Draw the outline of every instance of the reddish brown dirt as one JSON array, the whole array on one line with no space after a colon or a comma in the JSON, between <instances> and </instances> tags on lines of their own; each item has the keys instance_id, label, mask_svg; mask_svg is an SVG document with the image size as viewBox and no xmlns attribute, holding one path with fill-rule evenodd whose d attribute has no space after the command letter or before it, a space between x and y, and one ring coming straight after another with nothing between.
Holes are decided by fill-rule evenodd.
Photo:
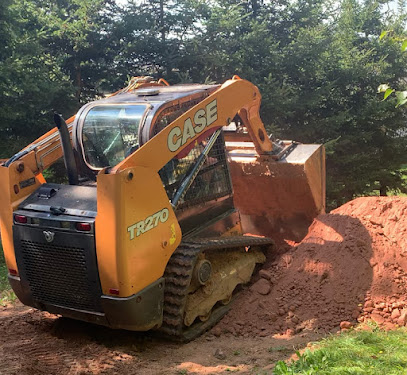
<instances>
[{"instance_id":1,"label":"reddish brown dirt","mask_svg":"<svg viewBox=\"0 0 407 375\"><path fill-rule=\"evenodd\" d=\"M212 330L218 335L225 331L242 337L265 336L282 334L291 335L304 331L328 331L339 328L342 321L342 328L347 328L357 321L371 319L390 328L396 325L406 325L407 318L407 199L398 197L369 197L354 200L328 214L318 216L310 228L308 234L303 241L274 262L269 262L260 272L260 278L240 296L235 308Z\"/></svg>"},{"instance_id":2,"label":"reddish brown dirt","mask_svg":"<svg viewBox=\"0 0 407 375\"><path fill-rule=\"evenodd\" d=\"M229 374L236 371L240 374L270 373L277 360L287 360L298 350L306 347L308 342L318 340L321 336L314 333L305 334L290 338L241 338L237 340L230 334L225 334L220 337L207 333L198 339L188 344L178 344L157 340L146 334L111 330L103 327L66 319L25 307L18 303L6 308L0 307L0 375L73 375L98 374L145 375L216 374Z\"/></svg>"}]
</instances>

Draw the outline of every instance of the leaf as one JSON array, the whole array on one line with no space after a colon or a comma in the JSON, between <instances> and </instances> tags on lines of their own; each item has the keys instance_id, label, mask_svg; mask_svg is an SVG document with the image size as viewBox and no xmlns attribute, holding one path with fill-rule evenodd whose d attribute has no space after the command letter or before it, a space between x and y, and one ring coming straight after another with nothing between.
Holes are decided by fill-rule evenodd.
<instances>
[{"instance_id":1,"label":"leaf","mask_svg":"<svg viewBox=\"0 0 407 375\"><path fill-rule=\"evenodd\" d=\"M379 40L381 40L390 32L387 30L383 31L382 32L380 35Z\"/></svg>"},{"instance_id":2,"label":"leaf","mask_svg":"<svg viewBox=\"0 0 407 375\"><path fill-rule=\"evenodd\" d=\"M398 100L403 100L407 98L407 91L398 91L396 94Z\"/></svg>"},{"instance_id":3,"label":"leaf","mask_svg":"<svg viewBox=\"0 0 407 375\"><path fill-rule=\"evenodd\" d=\"M394 89L389 88L385 91L383 101L387 99L387 97L395 91Z\"/></svg>"},{"instance_id":4,"label":"leaf","mask_svg":"<svg viewBox=\"0 0 407 375\"><path fill-rule=\"evenodd\" d=\"M405 104L406 102L407 104L407 99L402 99L404 100L399 101L396 106L396 108L400 106Z\"/></svg>"},{"instance_id":5,"label":"leaf","mask_svg":"<svg viewBox=\"0 0 407 375\"><path fill-rule=\"evenodd\" d=\"M396 91L397 102L396 107L398 107L407 103L407 91L398 91L397 93Z\"/></svg>"},{"instance_id":6,"label":"leaf","mask_svg":"<svg viewBox=\"0 0 407 375\"><path fill-rule=\"evenodd\" d=\"M388 84L382 84L378 86L377 92L380 93L385 92L390 88Z\"/></svg>"},{"instance_id":7,"label":"leaf","mask_svg":"<svg viewBox=\"0 0 407 375\"><path fill-rule=\"evenodd\" d=\"M402 44L401 49L403 52L407 49L407 40L404 40Z\"/></svg>"},{"instance_id":8,"label":"leaf","mask_svg":"<svg viewBox=\"0 0 407 375\"><path fill-rule=\"evenodd\" d=\"M329 150L329 149L333 148L336 144L342 137L341 135L336 138L328 141L324 143L324 147Z\"/></svg>"}]
</instances>

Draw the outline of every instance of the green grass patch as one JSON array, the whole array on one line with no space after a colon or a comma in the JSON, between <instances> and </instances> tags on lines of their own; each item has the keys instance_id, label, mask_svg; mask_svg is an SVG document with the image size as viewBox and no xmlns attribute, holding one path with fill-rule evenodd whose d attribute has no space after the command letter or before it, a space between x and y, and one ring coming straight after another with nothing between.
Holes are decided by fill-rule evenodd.
<instances>
[{"instance_id":1,"label":"green grass patch","mask_svg":"<svg viewBox=\"0 0 407 375\"><path fill-rule=\"evenodd\" d=\"M9 288L9 284L7 278L7 269L2 251L2 249L1 248L0 257L0 293L1 293L8 288Z\"/></svg>"},{"instance_id":2,"label":"green grass patch","mask_svg":"<svg viewBox=\"0 0 407 375\"><path fill-rule=\"evenodd\" d=\"M280 353L286 353L293 352L294 350L293 348L289 348L285 346L279 346L275 347L271 347L267 350L271 353L279 352Z\"/></svg>"},{"instance_id":3,"label":"green grass patch","mask_svg":"<svg viewBox=\"0 0 407 375\"><path fill-rule=\"evenodd\" d=\"M0 246L0 306L5 306L5 305L15 301L16 297L9 284L7 276L8 275L8 271L5 262L2 249Z\"/></svg>"},{"instance_id":4,"label":"green grass patch","mask_svg":"<svg viewBox=\"0 0 407 375\"><path fill-rule=\"evenodd\" d=\"M278 361L274 370L274 375L290 375L294 374L311 375L317 374L322 375L336 374L341 375L385 375L406 374L407 364L407 332L405 328L393 331L385 332L380 330L366 331L354 331L342 334L325 339L317 343L310 349L301 354L297 352L299 359L288 363L282 361Z\"/></svg>"}]
</instances>

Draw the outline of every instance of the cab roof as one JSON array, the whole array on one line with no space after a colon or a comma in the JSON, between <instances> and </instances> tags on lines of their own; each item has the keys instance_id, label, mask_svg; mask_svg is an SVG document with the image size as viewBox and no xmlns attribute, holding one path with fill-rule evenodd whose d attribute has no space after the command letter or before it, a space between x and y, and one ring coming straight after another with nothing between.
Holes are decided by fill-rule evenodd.
<instances>
[{"instance_id":1,"label":"cab roof","mask_svg":"<svg viewBox=\"0 0 407 375\"><path fill-rule=\"evenodd\" d=\"M144 102L151 103L165 103L198 93L208 91L214 91L221 85L211 85L189 84L185 85L167 86L153 86L140 88L129 92L124 92L102 99L95 101L99 104L110 103L140 103ZM154 95L138 95L138 92L142 92L148 90L156 90L159 92Z\"/></svg>"}]
</instances>

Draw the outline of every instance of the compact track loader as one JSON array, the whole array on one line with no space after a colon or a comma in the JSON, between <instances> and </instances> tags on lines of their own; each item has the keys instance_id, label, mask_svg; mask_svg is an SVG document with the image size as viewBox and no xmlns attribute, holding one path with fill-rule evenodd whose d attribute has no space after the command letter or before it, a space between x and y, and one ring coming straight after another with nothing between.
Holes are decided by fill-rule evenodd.
<instances>
[{"instance_id":1,"label":"compact track loader","mask_svg":"<svg viewBox=\"0 0 407 375\"><path fill-rule=\"evenodd\" d=\"M116 328L138 331L154 329L172 337L186 340L194 338L219 320L227 310L236 288L250 280L257 264L265 261L265 250L273 244L273 237L300 241L314 217L324 210L325 188L324 151L322 145L306 145L288 141L270 141L259 115L261 97L257 88L248 81L235 77L221 85L187 85L169 86L163 79L157 82L148 77L137 77L127 87L108 97L85 105L67 123L57 114L54 119L57 126L5 162L0 167L1 237L11 285L20 300L27 305L61 315ZM46 183L42 172L62 157L64 158L69 184Z\"/></svg>"}]
</instances>

